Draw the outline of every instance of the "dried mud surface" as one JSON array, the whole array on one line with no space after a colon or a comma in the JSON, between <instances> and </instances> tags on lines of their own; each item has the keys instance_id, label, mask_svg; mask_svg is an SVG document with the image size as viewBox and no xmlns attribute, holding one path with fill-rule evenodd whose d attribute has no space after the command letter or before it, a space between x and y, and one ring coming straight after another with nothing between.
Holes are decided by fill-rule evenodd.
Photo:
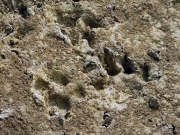
<instances>
[{"instance_id":1,"label":"dried mud surface","mask_svg":"<svg viewBox=\"0 0 180 135\"><path fill-rule=\"evenodd\" d=\"M31 0L0 0L0 96L0 134L3 135L71 135L147 135L180 135L180 0L114 0L110 1L106 0Z\"/></svg>"}]
</instances>

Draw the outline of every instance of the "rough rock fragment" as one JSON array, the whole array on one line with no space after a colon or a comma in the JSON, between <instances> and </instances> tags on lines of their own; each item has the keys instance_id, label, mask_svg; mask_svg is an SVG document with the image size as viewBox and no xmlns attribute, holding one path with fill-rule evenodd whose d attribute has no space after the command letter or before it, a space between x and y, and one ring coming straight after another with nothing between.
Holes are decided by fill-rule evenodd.
<instances>
[{"instance_id":1,"label":"rough rock fragment","mask_svg":"<svg viewBox=\"0 0 180 135\"><path fill-rule=\"evenodd\" d=\"M105 47L104 49L105 61L106 65L107 63L107 68L106 69L109 75L117 75L122 69L122 68L116 61L116 57L115 59L116 56L114 51L107 47Z\"/></svg>"},{"instance_id":2,"label":"rough rock fragment","mask_svg":"<svg viewBox=\"0 0 180 135\"><path fill-rule=\"evenodd\" d=\"M7 28L5 30L6 36L12 33L14 32L12 31L14 31L12 26L9 24L5 27Z\"/></svg>"},{"instance_id":3,"label":"rough rock fragment","mask_svg":"<svg viewBox=\"0 0 180 135\"><path fill-rule=\"evenodd\" d=\"M98 57L94 57L88 56L85 61L84 67L85 73L86 71L89 78L90 78L93 86L97 89L102 89L104 85L105 84L106 84L109 78L109 77L106 70L104 70L104 69L99 61Z\"/></svg>"},{"instance_id":4,"label":"rough rock fragment","mask_svg":"<svg viewBox=\"0 0 180 135\"><path fill-rule=\"evenodd\" d=\"M11 47L12 46L17 45L19 41L16 39L11 39L9 43Z\"/></svg>"},{"instance_id":5,"label":"rough rock fragment","mask_svg":"<svg viewBox=\"0 0 180 135\"><path fill-rule=\"evenodd\" d=\"M17 55L19 56L19 51L16 49L12 49L11 52L13 52Z\"/></svg>"},{"instance_id":6,"label":"rough rock fragment","mask_svg":"<svg viewBox=\"0 0 180 135\"><path fill-rule=\"evenodd\" d=\"M106 8L108 9L106 10L113 12L118 8L115 4L109 4L111 3L107 4Z\"/></svg>"},{"instance_id":7,"label":"rough rock fragment","mask_svg":"<svg viewBox=\"0 0 180 135\"><path fill-rule=\"evenodd\" d=\"M83 67L86 72L92 71L93 70L97 68L97 64L93 61L92 60L88 60L86 59Z\"/></svg>"},{"instance_id":8,"label":"rough rock fragment","mask_svg":"<svg viewBox=\"0 0 180 135\"><path fill-rule=\"evenodd\" d=\"M33 93L33 97L37 105L42 106L44 105L44 98L38 91L34 91Z\"/></svg>"},{"instance_id":9,"label":"rough rock fragment","mask_svg":"<svg viewBox=\"0 0 180 135\"><path fill-rule=\"evenodd\" d=\"M82 53L92 54L94 51L95 50L90 47L89 46L88 41L86 39L82 39L80 42L82 50Z\"/></svg>"},{"instance_id":10,"label":"rough rock fragment","mask_svg":"<svg viewBox=\"0 0 180 135\"><path fill-rule=\"evenodd\" d=\"M109 113L107 111L105 112L104 113L104 117L103 115L104 123L101 125L104 126L107 128L111 123L112 121L112 119Z\"/></svg>"},{"instance_id":11,"label":"rough rock fragment","mask_svg":"<svg viewBox=\"0 0 180 135\"><path fill-rule=\"evenodd\" d=\"M158 99L155 97L150 97L148 103L149 107L153 109L158 109L160 105Z\"/></svg>"},{"instance_id":12,"label":"rough rock fragment","mask_svg":"<svg viewBox=\"0 0 180 135\"><path fill-rule=\"evenodd\" d=\"M58 135L66 135L64 131L60 131Z\"/></svg>"},{"instance_id":13,"label":"rough rock fragment","mask_svg":"<svg viewBox=\"0 0 180 135\"><path fill-rule=\"evenodd\" d=\"M174 124L168 124L167 120L165 116L161 116L161 129L163 133L168 133L174 135L176 135L176 126L175 128Z\"/></svg>"},{"instance_id":14,"label":"rough rock fragment","mask_svg":"<svg viewBox=\"0 0 180 135\"><path fill-rule=\"evenodd\" d=\"M71 41L68 36L63 34L60 29L59 26L55 26L53 30L53 34L55 34L55 36L56 36L60 39L64 41L66 44L71 45Z\"/></svg>"},{"instance_id":15,"label":"rough rock fragment","mask_svg":"<svg viewBox=\"0 0 180 135\"><path fill-rule=\"evenodd\" d=\"M160 51L158 50L148 50L147 55L151 57L152 58L157 61L161 60Z\"/></svg>"},{"instance_id":16,"label":"rough rock fragment","mask_svg":"<svg viewBox=\"0 0 180 135\"><path fill-rule=\"evenodd\" d=\"M7 118L12 115L13 111L13 109L6 109L2 108L1 110L0 108L0 120L2 120L6 118Z\"/></svg>"},{"instance_id":17,"label":"rough rock fragment","mask_svg":"<svg viewBox=\"0 0 180 135\"><path fill-rule=\"evenodd\" d=\"M163 75L163 74L160 70L158 66L154 65L153 64L153 68L152 66L149 71L149 75L148 80L150 81L159 80Z\"/></svg>"}]
</instances>

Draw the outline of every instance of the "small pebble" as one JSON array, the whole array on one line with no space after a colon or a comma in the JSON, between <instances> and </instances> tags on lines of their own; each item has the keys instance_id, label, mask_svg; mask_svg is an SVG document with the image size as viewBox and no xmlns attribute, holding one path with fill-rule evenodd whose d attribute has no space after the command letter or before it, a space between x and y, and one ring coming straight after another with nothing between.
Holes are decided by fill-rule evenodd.
<instances>
[{"instance_id":1,"label":"small pebble","mask_svg":"<svg viewBox=\"0 0 180 135\"><path fill-rule=\"evenodd\" d=\"M101 125L107 127L111 124L112 120L112 119L109 113L107 112L108 111L104 112L104 117L103 115L104 123Z\"/></svg>"},{"instance_id":2,"label":"small pebble","mask_svg":"<svg viewBox=\"0 0 180 135\"><path fill-rule=\"evenodd\" d=\"M89 72L97 68L97 66L95 62L90 60L85 60L84 66L83 67L86 72Z\"/></svg>"},{"instance_id":3,"label":"small pebble","mask_svg":"<svg viewBox=\"0 0 180 135\"><path fill-rule=\"evenodd\" d=\"M149 107L153 109L158 109L159 107L159 103L158 99L154 97L150 97L148 103Z\"/></svg>"},{"instance_id":4,"label":"small pebble","mask_svg":"<svg viewBox=\"0 0 180 135\"><path fill-rule=\"evenodd\" d=\"M147 55L154 59L154 60L159 61L161 59L160 55L160 51L158 50L148 50Z\"/></svg>"}]
</instances>

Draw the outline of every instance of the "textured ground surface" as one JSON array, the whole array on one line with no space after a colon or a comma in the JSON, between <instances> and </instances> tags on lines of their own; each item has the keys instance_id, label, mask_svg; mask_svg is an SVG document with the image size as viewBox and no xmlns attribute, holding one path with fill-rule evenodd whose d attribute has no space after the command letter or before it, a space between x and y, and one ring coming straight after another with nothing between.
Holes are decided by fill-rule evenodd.
<instances>
[{"instance_id":1,"label":"textured ground surface","mask_svg":"<svg viewBox=\"0 0 180 135\"><path fill-rule=\"evenodd\" d=\"M180 0L114 0L110 1L106 0L52 0L0 0L0 91L0 135L7 135L25 134L32 135L127 135L180 135Z\"/></svg>"}]
</instances>

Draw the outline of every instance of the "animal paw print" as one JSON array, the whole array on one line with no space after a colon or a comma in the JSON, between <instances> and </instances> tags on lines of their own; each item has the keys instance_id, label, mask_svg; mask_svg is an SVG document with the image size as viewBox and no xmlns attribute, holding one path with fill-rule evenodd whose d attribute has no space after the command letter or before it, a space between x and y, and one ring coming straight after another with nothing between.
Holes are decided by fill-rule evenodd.
<instances>
[{"instance_id":1,"label":"animal paw print","mask_svg":"<svg viewBox=\"0 0 180 135\"><path fill-rule=\"evenodd\" d=\"M45 107L47 114L51 116L65 116L71 109L71 104L70 97L64 93L63 86L65 86L71 81L70 78L71 78L67 71L62 70L58 70L48 71L41 70L37 72L37 75L35 72L35 77L32 84L31 91L32 91L34 100L37 105Z\"/></svg>"}]
</instances>

